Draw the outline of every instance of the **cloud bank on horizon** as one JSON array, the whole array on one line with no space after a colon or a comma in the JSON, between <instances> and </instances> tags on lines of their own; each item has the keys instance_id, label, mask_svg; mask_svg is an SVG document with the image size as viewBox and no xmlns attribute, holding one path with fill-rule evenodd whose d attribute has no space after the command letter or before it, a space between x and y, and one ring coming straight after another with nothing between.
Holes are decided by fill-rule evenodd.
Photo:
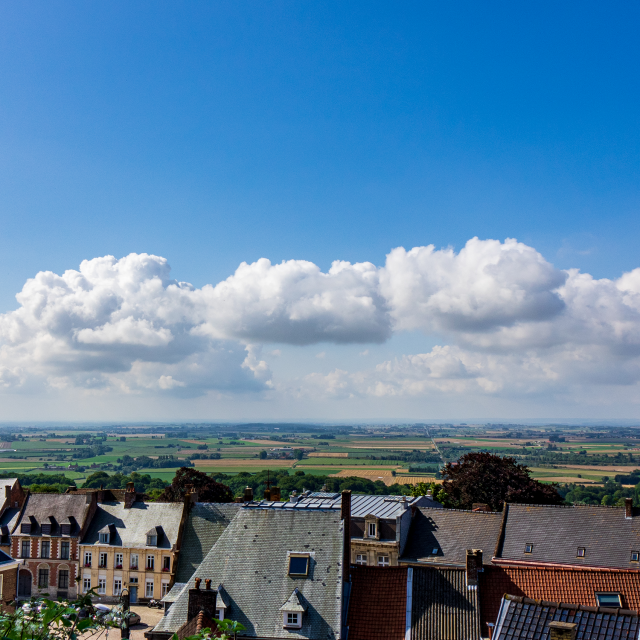
<instances>
[{"instance_id":1,"label":"cloud bank on horizon","mask_svg":"<svg viewBox=\"0 0 640 640\"><path fill-rule=\"evenodd\" d=\"M571 394L573 389L588 390L592 398L612 388L626 388L631 403L640 377L640 267L615 280L598 279L577 270L558 270L533 248L511 239L504 241L472 239L459 252L427 246L392 250L381 268L369 263L334 262L326 274L310 261L291 260L275 265L265 258L250 264L242 263L233 275L220 283L199 288L172 279L166 258L136 253L119 259L109 256L83 261L79 268L60 275L42 271L26 283L17 297L19 309L0 315L0 390L6 393L37 393L75 389L89 393L166 394L190 398L206 394L276 394L303 397L419 397L434 394L533 397L539 394ZM441 342L428 353L406 354L365 369L335 370L327 374L311 372L295 380L276 379L261 354L263 344L306 345L329 342L338 345L383 343L396 333L419 330Z\"/></svg>"}]
</instances>

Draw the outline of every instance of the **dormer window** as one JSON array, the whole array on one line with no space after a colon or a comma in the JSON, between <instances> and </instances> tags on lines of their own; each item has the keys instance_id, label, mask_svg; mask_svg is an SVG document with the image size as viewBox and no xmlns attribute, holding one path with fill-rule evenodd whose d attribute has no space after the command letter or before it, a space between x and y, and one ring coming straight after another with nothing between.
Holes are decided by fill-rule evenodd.
<instances>
[{"instance_id":1,"label":"dormer window","mask_svg":"<svg viewBox=\"0 0 640 640\"><path fill-rule=\"evenodd\" d=\"M582 558L586 557L586 548L582 547L579 547L577 550L577 557Z\"/></svg>"},{"instance_id":2,"label":"dormer window","mask_svg":"<svg viewBox=\"0 0 640 640\"><path fill-rule=\"evenodd\" d=\"M640 552L636 551L632 551L631 554L631 559L630 557L631 562L638 562L640 559Z\"/></svg>"},{"instance_id":3,"label":"dormer window","mask_svg":"<svg viewBox=\"0 0 640 640\"><path fill-rule=\"evenodd\" d=\"M296 577L304 577L308 576L310 555L306 554L291 554L289 558L289 562L288 575Z\"/></svg>"},{"instance_id":4,"label":"dormer window","mask_svg":"<svg viewBox=\"0 0 640 640\"><path fill-rule=\"evenodd\" d=\"M50 523L43 523L41 528L42 532L42 535L51 535L51 528L52 528Z\"/></svg>"},{"instance_id":5,"label":"dormer window","mask_svg":"<svg viewBox=\"0 0 640 640\"><path fill-rule=\"evenodd\" d=\"M380 533L379 518L371 514L365 516L364 531L364 538L375 539L380 539Z\"/></svg>"},{"instance_id":6,"label":"dormer window","mask_svg":"<svg viewBox=\"0 0 640 640\"><path fill-rule=\"evenodd\" d=\"M30 534L31 532L31 523L22 523L21 526L21 533L26 534Z\"/></svg>"},{"instance_id":7,"label":"dormer window","mask_svg":"<svg viewBox=\"0 0 640 640\"><path fill-rule=\"evenodd\" d=\"M146 545L155 547L159 546L159 542L160 542L163 534L163 530L160 526L156 526L147 532L146 537Z\"/></svg>"},{"instance_id":8,"label":"dormer window","mask_svg":"<svg viewBox=\"0 0 640 640\"><path fill-rule=\"evenodd\" d=\"M71 533L71 524L69 523L65 523L61 524L61 534L64 535L70 535Z\"/></svg>"},{"instance_id":9,"label":"dormer window","mask_svg":"<svg viewBox=\"0 0 640 640\"><path fill-rule=\"evenodd\" d=\"M301 613L296 613L286 612L285 615L284 625L283 626L291 628L301 628Z\"/></svg>"},{"instance_id":10,"label":"dormer window","mask_svg":"<svg viewBox=\"0 0 640 640\"><path fill-rule=\"evenodd\" d=\"M369 522L368 525L368 537L376 537L377 527L375 522Z\"/></svg>"},{"instance_id":11,"label":"dormer window","mask_svg":"<svg viewBox=\"0 0 640 640\"><path fill-rule=\"evenodd\" d=\"M157 546L157 535L148 535L147 538L147 546Z\"/></svg>"},{"instance_id":12,"label":"dormer window","mask_svg":"<svg viewBox=\"0 0 640 640\"><path fill-rule=\"evenodd\" d=\"M109 533L107 532L103 533L99 533L99 542L103 544L108 544L109 540Z\"/></svg>"},{"instance_id":13,"label":"dormer window","mask_svg":"<svg viewBox=\"0 0 640 640\"><path fill-rule=\"evenodd\" d=\"M620 608L622 607L620 593L596 593L595 595L598 605L598 606Z\"/></svg>"},{"instance_id":14,"label":"dormer window","mask_svg":"<svg viewBox=\"0 0 640 640\"><path fill-rule=\"evenodd\" d=\"M529 543L528 542L525 546L524 553L527 554L531 554L533 550L533 544Z\"/></svg>"}]
</instances>

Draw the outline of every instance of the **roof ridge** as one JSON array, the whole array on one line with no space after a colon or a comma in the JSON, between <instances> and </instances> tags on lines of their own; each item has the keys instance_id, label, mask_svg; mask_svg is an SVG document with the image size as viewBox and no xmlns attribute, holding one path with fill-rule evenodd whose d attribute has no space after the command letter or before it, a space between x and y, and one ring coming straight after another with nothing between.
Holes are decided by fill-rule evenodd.
<instances>
[{"instance_id":1,"label":"roof ridge","mask_svg":"<svg viewBox=\"0 0 640 640\"><path fill-rule=\"evenodd\" d=\"M419 506L418 509L423 510L430 510L441 513L444 512L458 512L480 514L489 515L493 515L500 514L503 512L497 511L477 511L470 509L445 508L441 508L428 506Z\"/></svg>"},{"instance_id":2,"label":"roof ridge","mask_svg":"<svg viewBox=\"0 0 640 640\"><path fill-rule=\"evenodd\" d=\"M592 508L615 509L625 509L625 507L620 505L603 505L599 504L595 505L583 504L566 504L554 505L546 504L524 503L508 503L509 505L514 506L519 506L547 508Z\"/></svg>"}]
</instances>

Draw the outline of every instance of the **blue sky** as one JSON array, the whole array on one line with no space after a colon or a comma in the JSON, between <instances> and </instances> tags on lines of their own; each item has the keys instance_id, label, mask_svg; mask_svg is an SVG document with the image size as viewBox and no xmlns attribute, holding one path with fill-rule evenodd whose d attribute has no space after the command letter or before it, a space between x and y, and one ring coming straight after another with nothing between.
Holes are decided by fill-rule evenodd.
<instances>
[{"instance_id":1,"label":"blue sky","mask_svg":"<svg viewBox=\"0 0 640 640\"><path fill-rule=\"evenodd\" d=\"M167 259L172 277L200 289L230 277L242 262L305 260L327 272L335 259L384 267L390 250L430 245L462 251L467 241L514 238L540 255L559 272L570 268L613 281L638 267L640 156L639 6L629 3L521 3L241 2L26 2L0 6L0 309L9 314L22 307L14 297L38 272L76 270L84 259L147 253ZM203 310L215 340L232 341L232 350L252 348L268 370L247 382L230 363L216 362L214 369L239 377L233 391L218 383L188 382L152 389L151 377L163 378L162 364L142 382L103 380L116 370L129 376L140 362L166 363L168 355L134 356L116 366L112 362L80 367L94 382L75 380L76 373L52 368L59 328L29 325L52 351L41 361L42 348L3 330L7 419L44 417L91 418L96 411L119 418L191 417L338 418L355 416L401 418L584 416L637 417L636 351L636 284L626 284L626 299L605 303L608 310L622 303L621 315L607 319L610 336L570 341L579 330L546 326L548 318L517 317L491 326L528 332L526 322L555 339L487 344L485 323L468 332L429 315L420 317L382 293L391 323L385 333L308 334L307 344L293 344L281 333L223 331ZM469 378L490 380L472 391L460 384L377 395L357 385L386 363L433 351L438 346L465 351L457 356ZM559 386L525 383L511 390L484 373L498 365L471 359L506 351L545 360ZM592 373L579 381L558 366L558 344L569 345L561 358L587 360L602 371L629 369L624 376ZM574 317L590 315L569 293L551 288ZM436 375L425 364L420 373L398 373L401 389L414 377ZM325 379L345 371L339 394ZM84 328L71 323L65 349ZM39 380L30 382L19 372L36 367ZM158 332L160 319L144 317ZM631 333L620 338L620 322ZM249 304L243 292L236 305ZM71 396L80 408L68 410ZM322 389L311 385L321 375Z\"/></svg>"}]
</instances>

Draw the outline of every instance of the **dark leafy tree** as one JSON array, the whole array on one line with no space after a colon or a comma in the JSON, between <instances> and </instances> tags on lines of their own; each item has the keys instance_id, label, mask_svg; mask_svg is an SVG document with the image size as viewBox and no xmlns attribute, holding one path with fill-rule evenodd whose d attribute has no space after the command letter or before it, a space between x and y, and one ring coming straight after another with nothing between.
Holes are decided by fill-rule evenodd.
<instances>
[{"instance_id":1,"label":"dark leafy tree","mask_svg":"<svg viewBox=\"0 0 640 640\"><path fill-rule=\"evenodd\" d=\"M233 502L234 498L232 491L228 486L217 482L211 477L204 473L191 468L181 467L176 473L172 482L156 500L160 502L175 502L182 501L187 491L187 487L191 485L198 491L198 501L203 502Z\"/></svg>"},{"instance_id":2,"label":"dark leafy tree","mask_svg":"<svg viewBox=\"0 0 640 640\"><path fill-rule=\"evenodd\" d=\"M529 469L525 466L518 464L514 458L500 456L484 452L464 454L456 463L448 463L443 470L444 481L443 486L450 506L468 509L475 503L485 503L494 511L502 510L504 502L539 504L563 504L563 499L558 492L555 484L543 484L531 478Z\"/></svg>"}]
</instances>

